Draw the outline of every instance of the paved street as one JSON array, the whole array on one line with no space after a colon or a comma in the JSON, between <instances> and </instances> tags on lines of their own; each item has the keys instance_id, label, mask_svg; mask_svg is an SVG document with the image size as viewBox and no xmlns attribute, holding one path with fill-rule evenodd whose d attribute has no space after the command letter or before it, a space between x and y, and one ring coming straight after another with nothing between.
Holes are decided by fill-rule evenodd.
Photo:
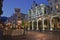
<instances>
[{"instance_id":1,"label":"paved street","mask_svg":"<svg viewBox=\"0 0 60 40\"><path fill-rule=\"evenodd\" d=\"M17 36L11 37L13 36L4 36L3 39L0 39L1 40L60 40L60 32L43 32L33 31L29 31L25 33L27 34L23 36L24 35Z\"/></svg>"}]
</instances>

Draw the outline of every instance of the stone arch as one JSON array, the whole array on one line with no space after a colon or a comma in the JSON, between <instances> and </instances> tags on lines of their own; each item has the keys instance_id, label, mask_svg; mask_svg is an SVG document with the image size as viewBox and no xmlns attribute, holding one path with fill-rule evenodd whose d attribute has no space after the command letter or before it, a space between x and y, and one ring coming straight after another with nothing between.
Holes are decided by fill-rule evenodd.
<instances>
[{"instance_id":1,"label":"stone arch","mask_svg":"<svg viewBox=\"0 0 60 40\"><path fill-rule=\"evenodd\" d=\"M37 26L37 22L34 20L33 24L34 26L34 30L36 30Z\"/></svg>"},{"instance_id":2,"label":"stone arch","mask_svg":"<svg viewBox=\"0 0 60 40\"><path fill-rule=\"evenodd\" d=\"M52 22L54 24L54 28L53 26L54 30L55 30L59 28L60 28L60 25L58 28L58 24L60 24L60 19L58 15L57 17L53 17Z\"/></svg>"},{"instance_id":3,"label":"stone arch","mask_svg":"<svg viewBox=\"0 0 60 40\"><path fill-rule=\"evenodd\" d=\"M45 19L44 22L45 30L49 30L50 26L50 24L49 19Z\"/></svg>"},{"instance_id":4,"label":"stone arch","mask_svg":"<svg viewBox=\"0 0 60 40\"><path fill-rule=\"evenodd\" d=\"M38 20L38 26L39 30L42 30L42 20Z\"/></svg>"}]
</instances>

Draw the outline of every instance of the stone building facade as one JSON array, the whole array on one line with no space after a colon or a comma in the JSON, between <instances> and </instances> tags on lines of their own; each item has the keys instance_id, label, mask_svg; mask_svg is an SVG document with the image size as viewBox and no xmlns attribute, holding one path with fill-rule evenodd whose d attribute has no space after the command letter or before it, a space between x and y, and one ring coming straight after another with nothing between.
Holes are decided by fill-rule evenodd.
<instances>
[{"instance_id":1,"label":"stone building facade","mask_svg":"<svg viewBox=\"0 0 60 40\"><path fill-rule=\"evenodd\" d=\"M47 6L44 4L37 5L36 3L32 5L32 7L28 12L28 22L29 20L28 24L29 22L28 29L29 30L51 30L49 31L56 30L58 27L60 30L60 25L59 27L60 23L59 24L60 21L60 16L59 18L60 14L59 15L60 11L54 12L57 10L53 8L54 5L52 7L53 9L52 10L50 6L51 5Z\"/></svg>"}]
</instances>

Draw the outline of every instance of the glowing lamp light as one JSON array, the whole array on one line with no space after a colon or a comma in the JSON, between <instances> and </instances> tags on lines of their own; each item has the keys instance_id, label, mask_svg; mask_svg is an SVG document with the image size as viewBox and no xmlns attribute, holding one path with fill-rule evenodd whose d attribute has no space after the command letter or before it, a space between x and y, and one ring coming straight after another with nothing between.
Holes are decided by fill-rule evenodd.
<instances>
[{"instance_id":1,"label":"glowing lamp light","mask_svg":"<svg viewBox=\"0 0 60 40\"><path fill-rule=\"evenodd\" d=\"M23 21L17 21L17 22L19 26L22 22Z\"/></svg>"},{"instance_id":2,"label":"glowing lamp light","mask_svg":"<svg viewBox=\"0 0 60 40\"><path fill-rule=\"evenodd\" d=\"M57 10L59 8L57 4L56 7Z\"/></svg>"},{"instance_id":3,"label":"glowing lamp light","mask_svg":"<svg viewBox=\"0 0 60 40\"><path fill-rule=\"evenodd\" d=\"M23 23L21 21L17 21L18 25L19 24Z\"/></svg>"},{"instance_id":4,"label":"glowing lamp light","mask_svg":"<svg viewBox=\"0 0 60 40\"><path fill-rule=\"evenodd\" d=\"M37 19L40 20L41 20L41 18Z\"/></svg>"}]
</instances>

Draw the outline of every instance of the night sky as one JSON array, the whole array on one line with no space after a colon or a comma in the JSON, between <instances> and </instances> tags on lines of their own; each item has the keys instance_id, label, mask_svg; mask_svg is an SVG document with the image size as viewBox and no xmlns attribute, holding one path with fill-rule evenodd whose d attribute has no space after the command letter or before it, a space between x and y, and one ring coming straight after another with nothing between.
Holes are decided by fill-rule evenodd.
<instances>
[{"instance_id":1,"label":"night sky","mask_svg":"<svg viewBox=\"0 0 60 40\"><path fill-rule=\"evenodd\" d=\"M31 7L33 3L33 0L4 0L3 3L3 12L2 16L11 17L9 16L13 15L14 11L14 8L20 8L22 13L28 14L27 13L27 12ZM40 4L41 3L48 5L48 4L47 0L35 0L36 2L36 3Z\"/></svg>"}]
</instances>

